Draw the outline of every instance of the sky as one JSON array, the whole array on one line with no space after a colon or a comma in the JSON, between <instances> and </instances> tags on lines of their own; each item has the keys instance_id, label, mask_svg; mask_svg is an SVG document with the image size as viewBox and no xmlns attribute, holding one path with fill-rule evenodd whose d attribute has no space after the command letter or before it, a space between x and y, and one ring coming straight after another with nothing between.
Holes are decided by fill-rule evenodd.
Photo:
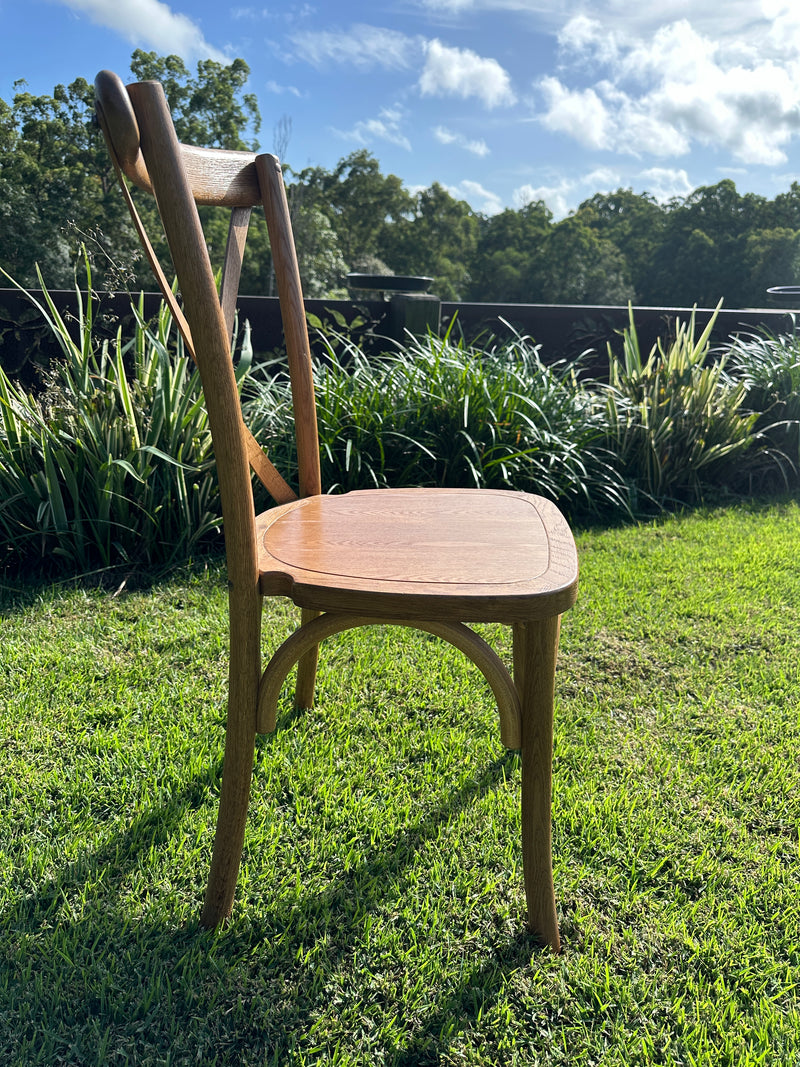
<instances>
[{"instance_id":1,"label":"sky","mask_svg":"<svg viewBox=\"0 0 800 1067\"><path fill-rule=\"evenodd\" d=\"M237 0L0 0L0 97L10 103L17 78L33 93L51 94L55 86L109 67L127 81L133 48L180 55L193 70L198 59L244 59L252 71L247 89L257 96L263 120L258 140L266 152L285 145L284 159L295 171L315 164L329 169L350 152L365 147L379 160L382 172L397 174L411 192L436 182L486 215L541 199L559 219L595 193L629 188L664 201L731 177L739 190L774 197L800 178L800 0L591 0L320 0L261 4Z\"/></svg>"}]
</instances>

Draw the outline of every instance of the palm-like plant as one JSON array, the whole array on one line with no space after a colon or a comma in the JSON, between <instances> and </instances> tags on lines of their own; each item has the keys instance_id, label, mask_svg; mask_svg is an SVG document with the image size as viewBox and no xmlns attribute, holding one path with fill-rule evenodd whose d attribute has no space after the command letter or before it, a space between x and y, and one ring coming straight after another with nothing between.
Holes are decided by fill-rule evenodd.
<instances>
[{"instance_id":1,"label":"palm-like plant","mask_svg":"<svg viewBox=\"0 0 800 1067\"><path fill-rule=\"evenodd\" d=\"M163 304L153 327L145 323L141 299L135 307L134 335L125 342L120 328L113 340L98 343L94 335L91 298L78 291L77 321L68 326L42 283L43 303L32 297L63 352L41 396L29 395L0 371L0 527L7 555L19 561L62 564L75 571L130 561L159 564L186 557L197 543L220 526L219 509L209 428L198 374L183 354L183 345ZM246 372L251 352L246 334L240 373ZM91 272L87 263L87 294L91 294Z\"/></svg>"},{"instance_id":2,"label":"palm-like plant","mask_svg":"<svg viewBox=\"0 0 800 1067\"><path fill-rule=\"evenodd\" d=\"M706 487L727 481L732 469L754 445L759 437L755 427L757 416L744 410L745 384L733 381L726 372L726 357L711 357L710 339L717 312L697 338L694 310L688 322L677 321L675 338L666 345L660 338L645 359L642 355L631 309L628 326L624 332L621 358L609 347L609 383L607 392L608 446L616 455L627 480L653 501L698 499Z\"/></svg>"}]
</instances>

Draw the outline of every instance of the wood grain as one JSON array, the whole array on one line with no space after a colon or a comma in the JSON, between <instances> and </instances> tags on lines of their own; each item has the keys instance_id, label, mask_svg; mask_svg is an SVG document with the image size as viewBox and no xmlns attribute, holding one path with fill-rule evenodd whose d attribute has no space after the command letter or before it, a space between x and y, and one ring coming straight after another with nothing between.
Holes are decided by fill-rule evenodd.
<instances>
[{"instance_id":1,"label":"wood grain","mask_svg":"<svg viewBox=\"0 0 800 1067\"><path fill-rule=\"evenodd\" d=\"M558 615L574 603L578 579L577 558L570 530L552 503L535 495L491 490L408 489L358 491L340 496L319 496L269 511L257 518L261 592L290 596L299 606L401 617L435 617L465 621L510 621Z\"/></svg>"}]
</instances>

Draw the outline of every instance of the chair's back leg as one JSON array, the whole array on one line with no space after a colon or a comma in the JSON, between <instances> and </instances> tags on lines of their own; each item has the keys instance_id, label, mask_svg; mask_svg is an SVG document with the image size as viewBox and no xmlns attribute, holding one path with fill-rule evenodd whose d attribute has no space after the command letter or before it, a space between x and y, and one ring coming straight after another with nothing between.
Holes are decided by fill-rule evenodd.
<instances>
[{"instance_id":1,"label":"chair's back leg","mask_svg":"<svg viewBox=\"0 0 800 1067\"><path fill-rule=\"evenodd\" d=\"M514 675L521 702L522 766L522 811L521 816L523 868L528 914L528 928L556 952L561 951L555 900L552 867L551 822L554 683L560 623L560 616L545 620L515 624L513 628Z\"/></svg>"},{"instance_id":2,"label":"chair's back leg","mask_svg":"<svg viewBox=\"0 0 800 1067\"><path fill-rule=\"evenodd\" d=\"M289 210L279 161L272 155L263 155L256 158L256 168L262 193L282 314L292 388L299 474L299 496L304 497L321 493L319 449L312 367L301 284ZM318 648L313 648L298 662L295 702L296 707L312 707L313 703L318 656ZM318 612L302 611L301 624L316 617Z\"/></svg>"},{"instance_id":3,"label":"chair's back leg","mask_svg":"<svg viewBox=\"0 0 800 1067\"><path fill-rule=\"evenodd\" d=\"M298 660L295 693L295 707L300 708L313 708L318 659L319 655L319 646L317 645ZM320 615L319 612L309 609L301 609L301 625L311 621Z\"/></svg>"}]
</instances>

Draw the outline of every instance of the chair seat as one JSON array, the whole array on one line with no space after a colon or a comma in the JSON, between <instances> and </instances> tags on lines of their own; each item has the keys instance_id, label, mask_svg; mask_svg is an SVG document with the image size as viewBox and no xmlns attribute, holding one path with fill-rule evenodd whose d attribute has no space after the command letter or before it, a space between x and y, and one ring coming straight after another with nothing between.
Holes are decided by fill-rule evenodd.
<instances>
[{"instance_id":1,"label":"chair seat","mask_svg":"<svg viewBox=\"0 0 800 1067\"><path fill-rule=\"evenodd\" d=\"M285 595L301 607L321 611L347 611L395 618L509 622L551 617L570 608L576 600L578 571L576 550L570 529L555 505L540 496L509 491L457 489L389 489L359 491L337 496L312 496L272 509L256 517L260 584L263 595Z\"/></svg>"}]
</instances>

